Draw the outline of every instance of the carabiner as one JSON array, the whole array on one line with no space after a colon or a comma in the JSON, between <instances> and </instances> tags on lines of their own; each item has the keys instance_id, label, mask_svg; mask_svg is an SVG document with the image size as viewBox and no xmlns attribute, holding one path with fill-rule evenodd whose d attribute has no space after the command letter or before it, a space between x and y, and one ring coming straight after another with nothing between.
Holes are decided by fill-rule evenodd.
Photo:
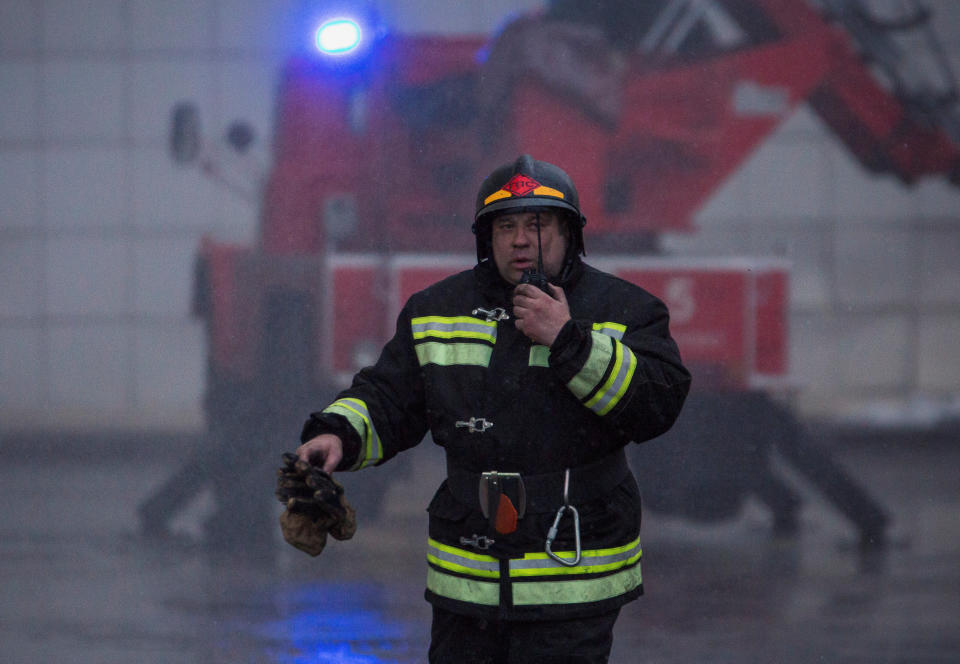
<instances>
[{"instance_id":1,"label":"carabiner","mask_svg":"<svg viewBox=\"0 0 960 664\"><path fill-rule=\"evenodd\" d=\"M580 534L579 514L576 508L569 504L569 484L570 472L568 468L566 471L564 485L564 503L558 510L553 523L547 534L545 549L548 556L559 563L565 566L572 567L578 565L582 556ZM552 551L552 545L558 533L558 528L565 511L569 509L572 513L574 522L575 552L575 558L571 560L562 558Z\"/></svg>"}]
</instances>

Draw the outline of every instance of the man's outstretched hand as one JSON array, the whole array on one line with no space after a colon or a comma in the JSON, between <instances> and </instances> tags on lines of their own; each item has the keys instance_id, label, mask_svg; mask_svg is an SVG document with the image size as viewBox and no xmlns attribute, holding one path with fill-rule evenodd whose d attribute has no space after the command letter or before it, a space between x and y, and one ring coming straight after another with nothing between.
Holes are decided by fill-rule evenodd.
<instances>
[{"instance_id":1,"label":"man's outstretched hand","mask_svg":"<svg viewBox=\"0 0 960 664\"><path fill-rule=\"evenodd\" d=\"M309 464L318 466L331 475L343 458L343 443L339 436L332 434L321 434L299 446L296 451L298 457Z\"/></svg>"}]
</instances>

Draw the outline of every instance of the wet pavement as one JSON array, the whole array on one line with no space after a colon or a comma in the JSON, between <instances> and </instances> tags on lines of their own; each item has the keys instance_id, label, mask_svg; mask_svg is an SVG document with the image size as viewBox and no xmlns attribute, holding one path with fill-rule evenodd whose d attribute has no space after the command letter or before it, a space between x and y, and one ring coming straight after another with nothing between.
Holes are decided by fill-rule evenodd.
<instances>
[{"instance_id":1,"label":"wet pavement","mask_svg":"<svg viewBox=\"0 0 960 664\"><path fill-rule=\"evenodd\" d=\"M393 484L385 513L372 524L361 519L359 534L350 542L332 542L316 560L285 545L276 531L266 551L211 552L196 541L213 499L204 494L173 522L176 537L155 541L137 535L136 506L179 463L176 458L98 456L95 461L82 462L52 455L31 456L7 453L0 460L0 492L5 508L0 523L0 663L261 662L425 662L430 611L422 596L425 572L426 502L441 474L437 454L418 450L420 473ZM846 446L837 457L891 512L890 544L883 550L863 552L856 533L836 511L796 479L805 499L797 537L772 537L768 513L749 501L738 518L717 524L697 524L646 512L643 531L645 596L622 611L611 662L947 663L960 660L960 445L905 439L896 444Z\"/></svg>"}]
</instances>

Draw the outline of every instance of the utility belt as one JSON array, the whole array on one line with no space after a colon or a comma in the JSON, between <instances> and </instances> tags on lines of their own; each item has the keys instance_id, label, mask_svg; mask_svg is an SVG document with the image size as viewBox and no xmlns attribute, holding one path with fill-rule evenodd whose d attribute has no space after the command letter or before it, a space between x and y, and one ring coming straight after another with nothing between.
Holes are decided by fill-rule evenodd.
<instances>
[{"instance_id":1,"label":"utility belt","mask_svg":"<svg viewBox=\"0 0 960 664\"><path fill-rule=\"evenodd\" d=\"M596 462L563 471L530 475L509 472L493 471L478 473L463 470L447 461L447 485L454 497L461 502L482 512L488 519L493 530L501 534L509 534L516 530L518 520L528 513L539 514L557 511L554 524L547 536L547 553L564 564L571 564L557 558L549 550L564 512L569 510L574 519L577 548L579 561L579 515L575 506L604 497L629 476L630 471L624 450L620 449Z\"/></svg>"}]
</instances>

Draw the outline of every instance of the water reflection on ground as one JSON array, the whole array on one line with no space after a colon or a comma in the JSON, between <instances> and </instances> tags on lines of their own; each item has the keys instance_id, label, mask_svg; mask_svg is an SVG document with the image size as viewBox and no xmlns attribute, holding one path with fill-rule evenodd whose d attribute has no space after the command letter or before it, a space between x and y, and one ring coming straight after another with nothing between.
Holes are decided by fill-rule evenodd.
<instances>
[{"instance_id":1,"label":"water reflection on ground","mask_svg":"<svg viewBox=\"0 0 960 664\"><path fill-rule=\"evenodd\" d=\"M267 644L266 651L277 662L296 664L323 662L343 662L353 664L364 664L411 659L415 662L419 653L413 652L411 644L417 640L421 625L391 614L389 602L383 598L390 588L372 583L326 583L314 582L303 585L281 587L277 594L281 615L278 619L267 621L256 628L257 635Z\"/></svg>"},{"instance_id":2,"label":"water reflection on ground","mask_svg":"<svg viewBox=\"0 0 960 664\"><path fill-rule=\"evenodd\" d=\"M118 460L107 462L5 459L0 469L0 589L0 661L10 664L42 662L285 662L412 663L426 661L430 612L422 598L426 531L425 498L435 481L418 477L398 490L389 510L374 522L363 522L355 540L331 543L318 559L286 547L277 534L265 551L210 551L193 541L191 529L203 514L184 515L179 537L162 541L145 540L135 534L135 503L177 463ZM644 598L626 607L618 624L612 660L616 664L690 662L953 662L960 652L960 476L960 450L918 444L887 449L853 448L840 457L883 500L894 517L888 549L865 554L857 548L857 533L813 493L806 495L799 537L773 538L766 511L750 503L736 521L698 525L648 512L644 525ZM54 492L40 477L56 477Z\"/></svg>"}]
</instances>

